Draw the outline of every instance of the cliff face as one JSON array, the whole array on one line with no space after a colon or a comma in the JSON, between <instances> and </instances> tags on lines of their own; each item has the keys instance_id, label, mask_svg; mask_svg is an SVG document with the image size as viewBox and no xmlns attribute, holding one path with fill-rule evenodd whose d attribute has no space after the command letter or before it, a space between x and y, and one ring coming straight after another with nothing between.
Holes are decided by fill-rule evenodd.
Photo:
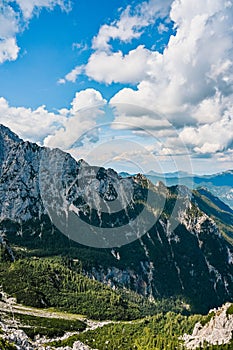
<instances>
[{"instance_id":1,"label":"cliff face","mask_svg":"<svg viewBox=\"0 0 233 350\"><path fill-rule=\"evenodd\" d=\"M206 344L219 345L231 343L230 342L232 338L233 326L233 314L228 312L232 306L230 303L227 303L221 307L217 309L211 310L209 312L209 316L210 320L203 326L199 321L195 326L191 336L186 334L182 338L187 349L195 349Z\"/></svg>"},{"instance_id":2,"label":"cliff face","mask_svg":"<svg viewBox=\"0 0 233 350\"><path fill-rule=\"evenodd\" d=\"M0 180L0 218L2 219L7 218L18 221L25 221L31 218L35 215L38 216L44 210L40 198L38 175L41 152L42 150L37 145L22 141L8 129L1 126L0 129L0 143L1 147L0 152L1 165L0 170L1 177Z\"/></svg>"},{"instance_id":3,"label":"cliff face","mask_svg":"<svg viewBox=\"0 0 233 350\"><path fill-rule=\"evenodd\" d=\"M215 203L213 208L210 201L203 193L192 193L184 186L167 188L161 183L154 185L140 174L132 177L122 178L114 170L94 167L81 160L77 162L69 155L57 149L51 150L21 140L7 128L0 126L0 133L0 229L2 233L2 243L13 258L14 251L9 248L12 244L30 249L43 251L49 254L66 254L82 261L84 274L117 288L119 286L132 289L150 298L177 296L182 297L198 311L208 311L211 307L233 299L233 256L231 242L233 214Z\"/></svg>"}]
</instances>

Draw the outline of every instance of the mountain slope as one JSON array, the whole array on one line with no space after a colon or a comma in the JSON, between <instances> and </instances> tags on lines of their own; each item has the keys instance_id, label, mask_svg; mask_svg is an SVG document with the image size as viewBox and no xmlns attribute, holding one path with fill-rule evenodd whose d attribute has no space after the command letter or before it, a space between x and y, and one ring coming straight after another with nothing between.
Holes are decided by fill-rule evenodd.
<instances>
[{"instance_id":1,"label":"mountain slope","mask_svg":"<svg viewBox=\"0 0 233 350\"><path fill-rule=\"evenodd\" d=\"M0 142L5 147L1 150L0 209L0 229L10 243L15 258L30 256L50 256L62 254L81 262L82 271L87 277L96 279L114 288L127 288L151 299L176 297L191 305L191 311L207 312L210 308L232 300L233 296L233 256L231 243L232 235L232 213L216 200L212 200L209 194L197 191L192 194L185 186L167 188L161 183L154 185L144 176L139 174L134 176L123 178L113 170L90 166L82 160L77 162L69 155L57 149L51 150L20 140L8 128L0 127Z\"/></svg>"},{"instance_id":2,"label":"mountain slope","mask_svg":"<svg viewBox=\"0 0 233 350\"><path fill-rule=\"evenodd\" d=\"M216 174L210 175L192 175L181 172L168 173L162 174L150 172L146 175L150 181L155 184L159 181L163 181L167 186L173 186L178 184L187 186L191 188L195 188L195 189L203 187L212 192L215 196L219 197L222 201L233 209L233 170L228 170L228 171Z\"/></svg>"},{"instance_id":3,"label":"mountain slope","mask_svg":"<svg viewBox=\"0 0 233 350\"><path fill-rule=\"evenodd\" d=\"M200 189L193 191L193 200L196 202L200 209L213 219L218 225L219 228L224 237L233 245L233 210L211 193L207 190L202 188L198 188Z\"/></svg>"}]
</instances>

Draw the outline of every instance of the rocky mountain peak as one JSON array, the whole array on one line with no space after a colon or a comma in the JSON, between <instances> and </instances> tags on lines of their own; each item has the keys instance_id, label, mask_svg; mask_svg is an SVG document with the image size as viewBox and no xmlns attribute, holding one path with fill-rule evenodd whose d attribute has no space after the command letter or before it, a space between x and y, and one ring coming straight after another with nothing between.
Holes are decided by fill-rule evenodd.
<instances>
[{"instance_id":1,"label":"rocky mountain peak","mask_svg":"<svg viewBox=\"0 0 233 350\"><path fill-rule=\"evenodd\" d=\"M23 140L19 138L18 135L17 135L13 132L7 127L2 124L0 124L0 138L12 140L16 142L19 142Z\"/></svg>"},{"instance_id":2,"label":"rocky mountain peak","mask_svg":"<svg viewBox=\"0 0 233 350\"><path fill-rule=\"evenodd\" d=\"M233 327L233 323L232 304L228 303L219 308L210 310L208 315L206 324L202 324L201 322L196 323L191 336L186 334L183 337L184 342L187 349L195 349L203 346L205 343L213 345L218 345L227 344L231 341L232 337Z\"/></svg>"},{"instance_id":3,"label":"rocky mountain peak","mask_svg":"<svg viewBox=\"0 0 233 350\"><path fill-rule=\"evenodd\" d=\"M10 151L15 145L20 143L22 140L14 133L8 128L1 124L0 125L0 175L1 173L1 166L4 161L7 157L7 156Z\"/></svg>"}]
</instances>

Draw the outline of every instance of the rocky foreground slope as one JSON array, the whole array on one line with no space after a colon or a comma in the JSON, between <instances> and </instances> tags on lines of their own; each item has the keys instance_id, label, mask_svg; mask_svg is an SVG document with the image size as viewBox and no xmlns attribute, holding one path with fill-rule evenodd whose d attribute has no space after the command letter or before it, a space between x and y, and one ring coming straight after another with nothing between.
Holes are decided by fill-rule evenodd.
<instances>
[{"instance_id":1,"label":"rocky foreground slope","mask_svg":"<svg viewBox=\"0 0 233 350\"><path fill-rule=\"evenodd\" d=\"M182 338L187 349L194 349L205 346L203 344L219 345L231 343L230 342L232 338L233 326L233 317L232 310L233 312L232 304L228 303L219 308L215 309L209 311L209 321L204 325L201 324L201 322L197 322L191 335L185 334ZM228 311L231 310L231 312Z\"/></svg>"},{"instance_id":2,"label":"rocky foreground slope","mask_svg":"<svg viewBox=\"0 0 233 350\"><path fill-rule=\"evenodd\" d=\"M22 329L23 327L14 320L4 319L1 313L1 318L0 327L1 331L0 340L0 346L3 344L2 350L11 350L15 349L20 350L90 350L113 349L110 340L111 334L107 333L109 337L102 338L102 345L98 344L95 348L86 344L91 337L96 337L96 332L89 333L83 338L84 342L74 338L79 332L67 332L61 337L51 339L37 335L32 341ZM232 342L233 322L233 304L227 303L220 308L211 310L207 316L199 317L200 321L195 324L193 329L192 334L184 334L177 338L177 334L173 334L173 339L178 338L175 347L171 347L167 344L169 349L180 349L184 350L189 349L193 350L202 348L207 349L212 345L219 346L219 349L231 349ZM88 328L84 332L84 333L89 329L96 330L101 333L109 322L101 323L86 320L89 324ZM153 346L153 342L154 334L152 333L146 342L150 349L168 349L164 347L157 342L157 347ZM149 349L143 342L143 338L147 335L145 333L148 328L144 328L143 334L141 334L141 346L136 341L133 348L138 349ZM126 322L117 325L125 331L125 337L128 337L127 330L124 326ZM134 338L138 336L135 330L131 327L131 337ZM70 345L59 345L70 339L73 337L73 341L70 341ZM133 324L137 327L137 323L133 323L127 325L133 327ZM122 341L124 344L124 334L122 334ZM159 338L159 334L155 331L156 336ZM143 322L141 319L138 325ZM147 320L147 325L151 321ZM187 318L186 323L190 322ZM160 333L164 332L161 328ZM124 345L121 349L125 349ZM45 316L42 311L43 317ZM213 348L217 349L218 347Z\"/></svg>"}]
</instances>

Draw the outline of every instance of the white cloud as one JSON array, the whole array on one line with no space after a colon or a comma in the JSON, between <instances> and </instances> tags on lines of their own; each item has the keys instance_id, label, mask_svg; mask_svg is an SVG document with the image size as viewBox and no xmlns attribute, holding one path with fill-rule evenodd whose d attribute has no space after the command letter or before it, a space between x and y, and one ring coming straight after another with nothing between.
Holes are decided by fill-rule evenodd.
<instances>
[{"instance_id":1,"label":"white cloud","mask_svg":"<svg viewBox=\"0 0 233 350\"><path fill-rule=\"evenodd\" d=\"M77 77L83 73L84 69L85 66L83 65L79 66L76 66L72 71L67 74L66 75L65 77L58 80L58 84L65 84L67 81L75 83L74 82L76 81Z\"/></svg>"},{"instance_id":2,"label":"white cloud","mask_svg":"<svg viewBox=\"0 0 233 350\"><path fill-rule=\"evenodd\" d=\"M202 154L210 152L220 151L228 147L232 136L228 130L224 139L224 128L232 129L232 123L227 123L225 119L226 114L231 115L231 109L233 97L233 67L232 63L233 51L232 41L233 19L232 2L217 0L210 1L192 0L175 0L172 5L170 16L176 27L176 34L171 36L167 46L162 54L153 55L153 61L149 54L150 70L146 70L146 73L135 90L127 88L123 89L112 98L111 103L131 104L137 106L145 107L165 116L177 129L190 125L194 126L190 129L185 129L183 136L187 133L186 142L192 135L197 142L193 145L193 151ZM129 110L126 114L122 113L122 120L125 120L125 115L132 116ZM138 119L138 126L144 125L143 119ZM211 124L203 129L197 125ZM218 127L220 131L222 137L218 136ZM153 119L150 125L153 129ZM119 113L116 120L120 120Z\"/></svg>"},{"instance_id":3,"label":"white cloud","mask_svg":"<svg viewBox=\"0 0 233 350\"><path fill-rule=\"evenodd\" d=\"M139 38L143 32L143 29L151 24L153 24L156 18L161 17L168 15L170 5L172 1L170 0L161 1L155 0L150 0L149 2L145 1L133 8L129 6L123 11L118 21L115 21L109 25L106 24L101 27L97 36L93 40L93 49L98 50L109 50L111 47L109 41L117 39L123 42L130 42L132 39Z\"/></svg>"},{"instance_id":4,"label":"white cloud","mask_svg":"<svg viewBox=\"0 0 233 350\"><path fill-rule=\"evenodd\" d=\"M99 82L103 82L109 84L114 82L127 83L138 83L147 76L148 76L150 71L153 60L156 58L157 53L153 53L145 48L144 46L140 45L135 50L131 50L125 57L121 51L113 53L109 53L103 52L98 51L92 54L85 69L86 75L91 78Z\"/></svg>"},{"instance_id":5,"label":"white cloud","mask_svg":"<svg viewBox=\"0 0 233 350\"><path fill-rule=\"evenodd\" d=\"M40 11L40 9L45 8L52 10L56 5L61 7L61 9L67 11L70 7L70 0L16 0L10 1L0 0L0 64L6 61L12 61L17 59L20 48L18 47L16 38L18 33L22 32L26 27L29 21L36 12Z\"/></svg>"},{"instance_id":6,"label":"white cloud","mask_svg":"<svg viewBox=\"0 0 233 350\"><path fill-rule=\"evenodd\" d=\"M216 121L221 120L221 116L223 116L226 111L230 111L232 103L231 101L232 101L231 97L227 96L223 96L220 91L217 91L214 95L208 98L204 99L196 106L193 107L192 114L198 124L210 124Z\"/></svg>"},{"instance_id":7,"label":"white cloud","mask_svg":"<svg viewBox=\"0 0 233 350\"><path fill-rule=\"evenodd\" d=\"M74 50L78 50L78 52L79 54L89 49L88 45L86 43L82 42L78 43L79 42L74 42L72 45L72 49Z\"/></svg>"},{"instance_id":8,"label":"white cloud","mask_svg":"<svg viewBox=\"0 0 233 350\"><path fill-rule=\"evenodd\" d=\"M10 5L8 5L1 0L0 1L0 32L1 38L5 38L3 39L9 38L15 35L16 32L17 34L18 28L18 22L17 18L16 13Z\"/></svg>"},{"instance_id":9,"label":"white cloud","mask_svg":"<svg viewBox=\"0 0 233 350\"><path fill-rule=\"evenodd\" d=\"M218 152L226 151L227 149L232 147L233 143L233 117L229 115L225 114L223 118L209 125L207 124L195 128L193 127L186 127L180 134L180 139L189 147L196 153L201 154L210 154Z\"/></svg>"},{"instance_id":10,"label":"white cloud","mask_svg":"<svg viewBox=\"0 0 233 350\"><path fill-rule=\"evenodd\" d=\"M77 92L71 104L72 106L71 113L73 114L83 109L87 109L102 105L106 103L106 100L104 99L99 91L90 88L90 89L83 90L79 92Z\"/></svg>"},{"instance_id":11,"label":"white cloud","mask_svg":"<svg viewBox=\"0 0 233 350\"><path fill-rule=\"evenodd\" d=\"M62 128L58 130L52 135L47 136L44 141L44 145L51 147L58 147L67 150L75 143L76 143L79 139L81 143L81 139L87 132L90 139L92 137L91 130L97 125L97 121L98 117L102 114L102 107L105 105L106 101L99 92L93 89L87 89L77 93L71 104L71 108L68 112L70 117L65 120ZM96 132L94 129L94 133Z\"/></svg>"},{"instance_id":12,"label":"white cloud","mask_svg":"<svg viewBox=\"0 0 233 350\"><path fill-rule=\"evenodd\" d=\"M232 61L233 53L232 39L233 29L233 20L232 1L214 0L210 1L194 0L177 0L163 2L153 0L139 4L135 8L129 6L122 12L120 18L110 24L106 24L101 27L98 34L93 40L93 47L96 51L91 55L86 66L82 68L88 77L102 83L109 83L138 84L136 89L125 88L121 90L111 99L110 103L116 106L115 122L124 125L130 124L150 130L157 130L161 135L172 134L170 129L164 126L159 130L158 121L154 115L161 115L163 120L167 119L181 135L179 140L171 138L163 152L177 151L178 154L183 152L182 140L188 143L192 152L203 155L218 152L226 151L230 146L232 138L231 131L227 131L224 138L224 128L232 129L232 123L227 120L232 113L231 109L233 97L233 65ZM146 27L154 24L157 18L164 18L169 15L176 30L175 34L171 35L168 43L163 53L147 49L142 45L124 54L120 51L113 53L111 45L112 39L127 42L140 37ZM160 33L166 31L166 19L157 27ZM142 111L136 112L138 106L147 108L156 113ZM76 78L76 70L70 73L73 82ZM62 83L69 79L65 78Z\"/></svg>"},{"instance_id":13,"label":"white cloud","mask_svg":"<svg viewBox=\"0 0 233 350\"><path fill-rule=\"evenodd\" d=\"M92 89L88 89L77 93L71 103L70 109L63 108L56 113L52 113L47 110L45 106L41 106L35 109L20 107L12 107L2 96L0 99L0 123L8 127L22 138L31 141L51 147L59 147L66 150L84 134L87 134L90 139L93 136L96 131L95 130L91 136L91 129L96 126L98 117L103 113L102 108L106 103L99 91Z\"/></svg>"},{"instance_id":14,"label":"white cloud","mask_svg":"<svg viewBox=\"0 0 233 350\"><path fill-rule=\"evenodd\" d=\"M11 61L16 60L18 56L19 48L16 43L16 39L14 38L8 38L1 41L0 42L0 64L6 61Z\"/></svg>"},{"instance_id":15,"label":"white cloud","mask_svg":"<svg viewBox=\"0 0 233 350\"><path fill-rule=\"evenodd\" d=\"M101 26L97 35L93 38L92 47L95 51L90 57L84 71L88 77L97 81L109 84L114 82L127 83L137 83L147 76L146 72L150 65L150 56L152 59L155 53L145 49L143 45L138 46L137 48L124 55L122 51L113 52L110 44L111 40L118 40L125 43L130 42L134 39L138 39L143 33L146 27L154 24L156 19L160 17L163 18L168 16L170 7L172 0L166 0L162 1L154 0L149 0L141 3L134 7L129 5L121 14L119 20L113 21L110 25L106 24ZM63 84L69 79L63 78L57 82ZM72 71L66 75L72 74L75 80L78 75L75 77ZM80 44L76 45L79 49Z\"/></svg>"},{"instance_id":16,"label":"white cloud","mask_svg":"<svg viewBox=\"0 0 233 350\"><path fill-rule=\"evenodd\" d=\"M125 42L129 42L135 38L139 38L141 34L140 29L147 25L147 21L144 20L140 21L138 16L130 16L130 6L128 6L126 10L122 14L120 20L109 25L103 25L100 29L98 35L94 37L92 45L93 49L100 50L106 50L110 49L109 41L112 39L118 39Z\"/></svg>"},{"instance_id":17,"label":"white cloud","mask_svg":"<svg viewBox=\"0 0 233 350\"><path fill-rule=\"evenodd\" d=\"M213 156L215 162L213 163L216 165L220 164L218 165L222 166L221 162L222 163L224 163L224 168L227 169L232 169L233 155L233 148L231 148L224 152L217 153L214 155Z\"/></svg>"},{"instance_id":18,"label":"white cloud","mask_svg":"<svg viewBox=\"0 0 233 350\"><path fill-rule=\"evenodd\" d=\"M111 106L113 110L115 117L114 121L111 128L121 130L126 129L130 129L134 131L132 132L139 135L143 134L144 137L148 136L152 136L158 135L161 130L160 137L163 133L170 136L174 131L172 126L167 119L160 116L146 108L140 108L139 106L130 104L112 104ZM155 131L155 133L152 132Z\"/></svg>"},{"instance_id":19,"label":"white cloud","mask_svg":"<svg viewBox=\"0 0 233 350\"><path fill-rule=\"evenodd\" d=\"M164 23L160 23L158 27L158 32L161 34L165 33L163 32L168 32L169 30L169 29Z\"/></svg>"},{"instance_id":20,"label":"white cloud","mask_svg":"<svg viewBox=\"0 0 233 350\"><path fill-rule=\"evenodd\" d=\"M61 79L58 79L57 83L60 85L62 85L66 83L66 80L63 78L59 78Z\"/></svg>"},{"instance_id":21,"label":"white cloud","mask_svg":"<svg viewBox=\"0 0 233 350\"><path fill-rule=\"evenodd\" d=\"M68 0L15 0L15 2L19 5L25 19L30 19L34 14L34 12L39 10L42 8L52 9L56 6L60 6L63 10L67 11L70 10L70 1Z\"/></svg>"},{"instance_id":22,"label":"white cloud","mask_svg":"<svg viewBox=\"0 0 233 350\"><path fill-rule=\"evenodd\" d=\"M19 22L17 16L17 14L11 6L1 0L0 1L0 64L6 61L11 61L16 59L18 55L19 49L17 45L15 37L16 33L18 33L19 29Z\"/></svg>"},{"instance_id":23,"label":"white cloud","mask_svg":"<svg viewBox=\"0 0 233 350\"><path fill-rule=\"evenodd\" d=\"M35 142L42 142L45 137L49 134L54 133L57 129L63 125L66 119L65 115L51 113L46 110L45 106L41 106L34 110L29 108L19 107L15 107L9 106L8 102L4 98L0 97L0 123L8 127L22 138L28 140Z\"/></svg>"}]
</instances>

